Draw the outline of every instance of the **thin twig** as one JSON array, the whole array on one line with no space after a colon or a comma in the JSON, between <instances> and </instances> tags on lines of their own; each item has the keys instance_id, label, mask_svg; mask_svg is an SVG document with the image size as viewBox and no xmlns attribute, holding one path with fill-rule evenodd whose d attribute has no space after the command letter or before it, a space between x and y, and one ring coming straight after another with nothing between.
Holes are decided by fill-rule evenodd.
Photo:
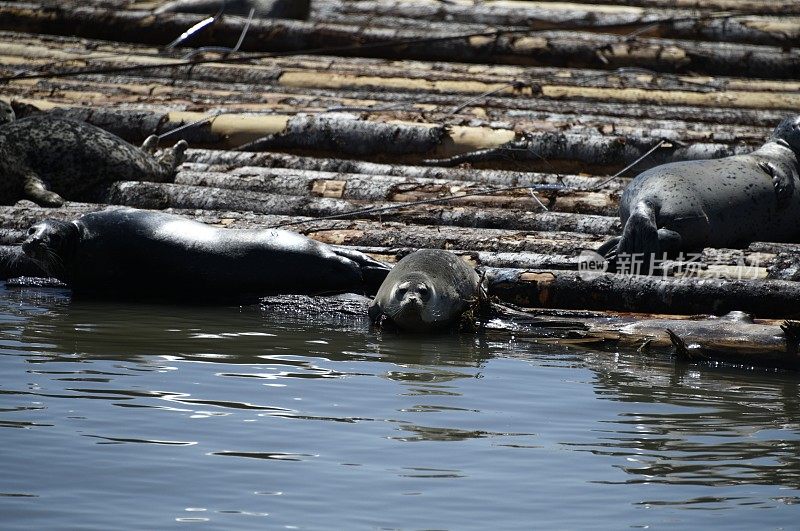
<instances>
[{"instance_id":1,"label":"thin twig","mask_svg":"<svg viewBox=\"0 0 800 531\"><path fill-rule=\"evenodd\" d=\"M661 139L658 143L644 154L606 180L592 187L592 191L601 188L610 182L617 178L628 170L633 167L651 154L658 149L668 141L665 139Z\"/></svg>"}]
</instances>

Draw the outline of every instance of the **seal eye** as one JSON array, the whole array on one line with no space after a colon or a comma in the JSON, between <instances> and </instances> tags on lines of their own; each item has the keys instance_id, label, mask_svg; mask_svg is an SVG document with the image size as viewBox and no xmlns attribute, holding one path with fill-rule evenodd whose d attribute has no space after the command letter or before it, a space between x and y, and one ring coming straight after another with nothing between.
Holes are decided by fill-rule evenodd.
<instances>
[{"instance_id":1,"label":"seal eye","mask_svg":"<svg viewBox=\"0 0 800 531\"><path fill-rule=\"evenodd\" d=\"M404 297L407 292L407 288L405 287L398 287L395 292L395 297L398 299L403 299Z\"/></svg>"},{"instance_id":2,"label":"seal eye","mask_svg":"<svg viewBox=\"0 0 800 531\"><path fill-rule=\"evenodd\" d=\"M36 231L35 227L32 227L28 229L27 234L28 236L32 236L35 232Z\"/></svg>"},{"instance_id":3,"label":"seal eye","mask_svg":"<svg viewBox=\"0 0 800 531\"><path fill-rule=\"evenodd\" d=\"M420 297L423 301L427 301L430 297L430 292L429 287L423 284L419 284L417 288L418 294L419 292Z\"/></svg>"}]
</instances>

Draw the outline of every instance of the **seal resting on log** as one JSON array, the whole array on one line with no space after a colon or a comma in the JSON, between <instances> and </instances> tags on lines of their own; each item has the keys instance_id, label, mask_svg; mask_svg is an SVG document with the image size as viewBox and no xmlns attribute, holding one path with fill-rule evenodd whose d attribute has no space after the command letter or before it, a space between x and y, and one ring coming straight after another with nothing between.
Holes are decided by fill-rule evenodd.
<instances>
[{"instance_id":1,"label":"seal resting on log","mask_svg":"<svg viewBox=\"0 0 800 531\"><path fill-rule=\"evenodd\" d=\"M13 109L10 121L0 126L0 204L12 204L22 198L27 198L42 206L57 207L63 205L65 197L72 200L95 201L102 185L121 180L166 182L172 177L177 166L183 161L187 143L183 140L156 156L158 137L154 135L148 137L139 149L115 135L88 123L42 114L13 121ZM7 113L0 107L0 115L7 117Z\"/></svg>"},{"instance_id":2,"label":"seal resting on log","mask_svg":"<svg viewBox=\"0 0 800 531\"><path fill-rule=\"evenodd\" d=\"M112 297L177 301L247 300L270 294L314 294L352 291L361 292L377 287L389 271L389 267L356 251L330 246L293 232L277 229L222 229L167 213L126 208L114 208L87 214L71 222L47 220L31 226L22 247L23 252L37 262L51 276L64 282L72 289L73 295L106 298Z\"/></svg>"},{"instance_id":3,"label":"seal resting on log","mask_svg":"<svg viewBox=\"0 0 800 531\"><path fill-rule=\"evenodd\" d=\"M214 14L220 11L226 14L247 16L252 8L254 16L262 18L273 18L296 19L304 20L308 18L310 7L310 0L172 0L154 10L155 14L170 12L176 12L210 14Z\"/></svg>"},{"instance_id":4,"label":"seal resting on log","mask_svg":"<svg viewBox=\"0 0 800 531\"><path fill-rule=\"evenodd\" d=\"M382 325L387 322L404 331L425 332L447 328L457 324L468 310L475 308L482 298L481 283L477 272L457 256L449 251L433 249L425 249L411 253L398 262L384 280L368 309L369 315L374 323Z\"/></svg>"},{"instance_id":5,"label":"seal resting on log","mask_svg":"<svg viewBox=\"0 0 800 531\"><path fill-rule=\"evenodd\" d=\"M654 167L638 175L625 190L620 201L620 215L624 228L621 236L608 241L597 251L612 260L623 255L653 257L685 251L698 251L706 247L737 248L759 240L782 242L800 242L800 115L782 120L766 143L752 153L716 159L676 162Z\"/></svg>"}]
</instances>

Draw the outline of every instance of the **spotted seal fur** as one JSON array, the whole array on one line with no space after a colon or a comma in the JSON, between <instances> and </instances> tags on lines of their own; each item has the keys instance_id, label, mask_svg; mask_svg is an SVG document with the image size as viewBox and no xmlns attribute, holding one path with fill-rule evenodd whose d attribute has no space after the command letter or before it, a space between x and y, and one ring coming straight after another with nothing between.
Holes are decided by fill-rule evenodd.
<instances>
[{"instance_id":1,"label":"spotted seal fur","mask_svg":"<svg viewBox=\"0 0 800 531\"><path fill-rule=\"evenodd\" d=\"M775 129L766 143L752 153L716 159L676 162L654 167L638 175L625 190L620 201L620 215L624 228L621 236L606 242L598 251L612 260L624 254L657 257L682 251L698 251L706 247L736 248L758 240L800 242L800 115L784 119Z\"/></svg>"},{"instance_id":2,"label":"spotted seal fur","mask_svg":"<svg viewBox=\"0 0 800 531\"><path fill-rule=\"evenodd\" d=\"M457 256L449 251L433 249L423 249L407 255L396 264L382 284L368 309L371 320L381 325L386 320L403 331L424 332L443 329L456 324L464 313L479 302L481 295L480 279L476 271Z\"/></svg>"},{"instance_id":3,"label":"spotted seal fur","mask_svg":"<svg viewBox=\"0 0 800 531\"><path fill-rule=\"evenodd\" d=\"M97 200L100 186L118 180L132 180L164 182L171 178L176 168L183 160L187 144L182 139L174 147L156 154L158 137L154 135L146 139L139 149L115 135L88 123L47 115L37 115L16 120L6 110L0 109L0 116L12 118L0 127L0 203L11 204L21 198L27 198L42 206L60 207L66 199L88 201Z\"/></svg>"}]
</instances>

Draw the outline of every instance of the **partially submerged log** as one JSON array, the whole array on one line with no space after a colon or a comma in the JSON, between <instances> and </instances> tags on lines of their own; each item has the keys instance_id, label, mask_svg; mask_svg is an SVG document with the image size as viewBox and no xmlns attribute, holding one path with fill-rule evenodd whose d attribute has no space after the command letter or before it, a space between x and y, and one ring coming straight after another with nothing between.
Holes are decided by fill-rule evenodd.
<instances>
[{"instance_id":1,"label":"partially submerged log","mask_svg":"<svg viewBox=\"0 0 800 531\"><path fill-rule=\"evenodd\" d=\"M792 79L800 66L800 52L783 52L777 47L738 44L730 44L725 47L690 41L638 38L623 39L617 36L565 31L512 33L490 30L470 35L434 34L423 31L397 30L282 20L262 20L253 20L241 50L288 52L307 50L388 58L398 57L467 62L486 62L527 65L567 65L585 68L612 68L635 66L663 72L701 72L713 75L731 75ZM75 35L84 37L164 45L201 20L203 16L184 14L167 14L155 16L143 11L118 11L92 7L58 8L43 9L37 4L2 2L0 6L0 28L43 33ZM234 44L240 36L242 23L225 19L216 23L208 30L196 36L193 43L199 46L218 46L222 43Z\"/></svg>"},{"instance_id":2,"label":"partially submerged log","mask_svg":"<svg viewBox=\"0 0 800 531\"><path fill-rule=\"evenodd\" d=\"M588 272L533 271L517 269L489 269L490 292L502 300L521 306L553 308L630 311L657 313L693 314L710 312L719 315L732 311L745 311L763 318L800 316L800 283L775 280L739 280L682 278L676 279L636 275L617 275Z\"/></svg>"}]
</instances>

